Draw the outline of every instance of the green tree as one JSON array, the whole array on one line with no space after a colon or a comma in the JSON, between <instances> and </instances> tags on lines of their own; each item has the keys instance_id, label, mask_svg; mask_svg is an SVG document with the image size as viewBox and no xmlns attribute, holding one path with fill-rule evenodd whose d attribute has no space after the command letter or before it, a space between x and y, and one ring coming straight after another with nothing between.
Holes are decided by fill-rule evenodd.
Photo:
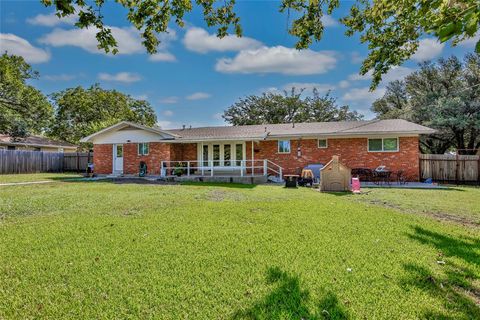
<instances>
[{"instance_id":1,"label":"green tree","mask_svg":"<svg viewBox=\"0 0 480 320\"><path fill-rule=\"evenodd\" d=\"M357 0L352 2L349 15L341 20L347 27L347 35L351 36L358 33L362 43L368 43L369 53L360 70L360 74L366 74L369 70L373 71L372 88L376 87L385 73L393 66L399 65L409 58L418 48L419 40L423 35L431 35L443 42L450 40L455 44L462 40L475 36L480 27L480 0L405 0L401 1L381 0ZM149 53L155 53L159 43L158 33L168 32L168 27L171 21L183 28L185 14L192 11L194 3L201 8L207 25L218 29L217 36L224 37L232 27L235 34L242 36L240 20L234 9L235 0L185 0L181 1L151 0L134 1L128 0L115 0L128 11L127 18L141 33L144 45ZM315 41L321 40L325 29L321 19L325 13L330 14L340 5L340 0L281 0L279 12L293 12L295 17L289 28L289 33L298 38L297 49L307 48ZM96 36L99 48L109 52L117 53L117 43L109 28L104 25L102 8L106 0L95 0L90 3L84 0L39 0L46 6L54 6L59 17L69 16L77 12L79 16L76 26L80 28L95 27L98 31ZM476 45L476 52L480 52L480 40Z\"/></svg>"},{"instance_id":2,"label":"green tree","mask_svg":"<svg viewBox=\"0 0 480 320\"><path fill-rule=\"evenodd\" d=\"M19 138L24 137L32 133L39 134L43 132L48 126L53 116L53 109L47 98L38 90L30 85L26 84L26 80L37 79L39 75L38 72L32 70L31 66L21 57L4 53L0 58L0 133L11 135L15 138Z\"/></svg>"},{"instance_id":3,"label":"green tree","mask_svg":"<svg viewBox=\"0 0 480 320\"><path fill-rule=\"evenodd\" d=\"M423 152L434 153L443 153L454 146L462 154L473 154L475 149L480 148L480 54L468 54L463 62L453 56L447 59L441 59L436 63L426 62L421 64L419 70L406 77L403 81L396 81L389 84L383 97L372 104L372 111L376 113L378 118L401 118L434 128L438 132L420 139Z\"/></svg>"},{"instance_id":4,"label":"green tree","mask_svg":"<svg viewBox=\"0 0 480 320\"><path fill-rule=\"evenodd\" d=\"M115 90L104 90L97 84L86 89L82 87L71 88L52 94L51 97L55 106L55 119L49 133L51 136L59 138L72 143L78 144L80 139L108 126L112 125L120 121L130 121L135 122L149 126L153 126L157 120L155 112L149 103L144 100L136 100L129 96Z\"/></svg>"},{"instance_id":5,"label":"green tree","mask_svg":"<svg viewBox=\"0 0 480 320\"><path fill-rule=\"evenodd\" d=\"M358 120L363 117L355 111L350 111L348 106L337 106L335 98L331 97L329 92L322 97L315 88L312 95L302 99L302 94L303 90L297 91L293 87L290 92L285 91L283 95L281 94L269 92L261 95L251 95L241 99L224 111L223 117L229 124L236 125L271 124L299 122L345 121L348 120Z\"/></svg>"}]
</instances>

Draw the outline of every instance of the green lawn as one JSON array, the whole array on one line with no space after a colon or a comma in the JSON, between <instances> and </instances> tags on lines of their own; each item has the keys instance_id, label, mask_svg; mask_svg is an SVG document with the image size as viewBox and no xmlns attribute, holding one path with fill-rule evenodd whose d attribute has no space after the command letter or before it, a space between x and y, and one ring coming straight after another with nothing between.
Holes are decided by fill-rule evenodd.
<instances>
[{"instance_id":1,"label":"green lawn","mask_svg":"<svg viewBox=\"0 0 480 320\"><path fill-rule=\"evenodd\" d=\"M64 179L77 178L81 177L81 175L72 173L40 173L36 174L25 174L3 175L0 174L0 184L3 183L29 182L46 181L52 181Z\"/></svg>"},{"instance_id":2,"label":"green lawn","mask_svg":"<svg viewBox=\"0 0 480 320\"><path fill-rule=\"evenodd\" d=\"M351 195L357 200L392 207L404 212L417 213L430 215L439 219L452 220L458 220L458 222L472 222L480 225L480 187L452 187L446 190L424 189L399 189L393 190L382 188L368 188L364 189L365 193L361 195Z\"/></svg>"},{"instance_id":3,"label":"green lawn","mask_svg":"<svg viewBox=\"0 0 480 320\"><path fill-rule=\"evenodd\" d=\"M0 319L52 318L104 319L108 318L215 319L465 319L480 318L480 229L411 213L415 202L431 209L420 192L405 193L404 197L413 203L405 205L406 215L396 205L374 204L346 194L325 194L302 188L293 190L272 186L151 185L117 184L105 182L58 182L50 184L0 187ZM472 197L480 198L480 189L471 188L466 199L463 191L451 191L438 198L440 202L456 201L461 204ZM379 200L398 190L382 190ZM468 209L477 214L480 205L478 201ZM450 206L452 215L461 212Z\"/></svg>"}]
</instances>

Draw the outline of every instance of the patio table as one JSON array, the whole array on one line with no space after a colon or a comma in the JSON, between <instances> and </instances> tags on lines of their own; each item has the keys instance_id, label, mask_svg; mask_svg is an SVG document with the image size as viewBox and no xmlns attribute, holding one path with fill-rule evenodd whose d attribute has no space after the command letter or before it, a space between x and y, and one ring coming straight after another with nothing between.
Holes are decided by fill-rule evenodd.
<instances>
[{"instance_id":1,"label":"patio table","mask_svg":"<svg viewBox=\"0 0 480 320\"><path fill-rule=\"evenodd\" d=\"M378 185L387 184L389 185L392 172L388 170L383 170L381 171L374 171L374 175L375 179L374 178L374 183Z\"/></svg>"}]
</instances>

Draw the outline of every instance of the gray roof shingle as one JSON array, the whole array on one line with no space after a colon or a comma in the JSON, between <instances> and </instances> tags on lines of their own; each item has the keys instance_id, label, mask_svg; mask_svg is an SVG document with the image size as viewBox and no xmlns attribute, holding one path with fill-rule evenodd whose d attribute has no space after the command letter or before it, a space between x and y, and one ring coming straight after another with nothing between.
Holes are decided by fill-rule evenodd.
<instances>
[{"instance_id":1,"label":"gray roof shingle","mask_svg":"<svg viewBox=\"0 0 480 320\"><path fill-rule=\"evenodd\" d=\"M0 135L0 144L15 145L25 145L32 146L57 147L76 148L77 146L73 144L64 141L60 141L47 138L42 136L38 136L32 135L25 138L20 138L14 139L8 135Z\"/></svg>"},{"instance_id":2,"label":"gray roof shingle","mask_svg":"<svg viewBox=\"0 0 480 320\"><path fill-rule=\"evenodd\" d=\"M394 119L390 120L351 121L329 122L297 123L295 125L289 124L277 124L257 125L205 127L178 129L164 130L179 136L176 140L189 140L242 139L246 138L255 139L262 139L268 137L309 136L315 136L328 135L341 136L369 134L429 134L435 132L433 129L400 119Z\"/></svg>"}]
</instances>

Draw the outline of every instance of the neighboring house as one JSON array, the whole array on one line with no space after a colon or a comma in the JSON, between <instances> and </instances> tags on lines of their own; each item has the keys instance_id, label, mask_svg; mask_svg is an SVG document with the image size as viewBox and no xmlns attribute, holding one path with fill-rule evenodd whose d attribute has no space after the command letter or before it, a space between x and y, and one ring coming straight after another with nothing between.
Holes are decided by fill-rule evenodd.
<instances>
[{"instance_id":1,"label":"neighboring house","mask_svg":"<svg viewBox=\"0 0 480 320\"><path fill-rule=\"evenodd\" d=\"M74 152L77 150L77 146L63 141L59 141L40 136L36 136L32 135L25 138L15 138L15 139L8 135L0 135L0 150L29 150L33 151L56 152Z\"/></svg>"},{"instance_id":2,"label":"neighboring house","mask_svg":"<svg viewBox=\"0 0 480 320\"><path fill-rule=\"evenodd\" d=\"M191 169L182 171L190 175L227 175L225 176L276 174L294 174L308 164L319 163L326 164L334 155L338 155L342 163L352 168L374 168L383 165L392 170L403 170L411 180L419 180L419 135L434 133L433 129L399 119L397 120L385 120L258 125L188 128L169 130L163 130L157 127L152 128L128 122L121 122L82 139L82 142L92 142L94 146L94 157L95 171L99 174L138 174L140 162L146 162L150 175L170 175L174 173L174 167L181 165Z\"/></svg>"}]
</instances>

